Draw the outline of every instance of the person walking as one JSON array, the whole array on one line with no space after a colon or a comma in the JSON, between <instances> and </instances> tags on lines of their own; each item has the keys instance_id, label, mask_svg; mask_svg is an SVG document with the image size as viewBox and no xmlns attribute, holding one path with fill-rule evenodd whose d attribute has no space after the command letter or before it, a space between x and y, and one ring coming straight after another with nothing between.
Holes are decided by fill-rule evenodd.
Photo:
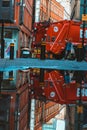
<instances>
[{"instance_id":1,"label":"person walking","mask_svg":"<svg viewBox=\"0 0 87 130\"><path fill-rule=\"evenodd\" d=\"M64 40L66 41L66 45L65 52L65 59L68 59L71 52L72 43L70 38L68 41L68 39Z\"/></svg>"}]
</instances>

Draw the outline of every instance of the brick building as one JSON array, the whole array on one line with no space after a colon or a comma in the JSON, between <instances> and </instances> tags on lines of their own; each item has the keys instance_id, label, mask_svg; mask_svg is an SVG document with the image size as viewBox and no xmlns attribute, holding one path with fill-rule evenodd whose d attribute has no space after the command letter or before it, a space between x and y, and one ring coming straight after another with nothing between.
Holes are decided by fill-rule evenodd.
<instances>
[{"instance_id":1,"label":"brick building","mask_svg":"<svg viewBox=\"0 0 87 130\"><path fill-rule=\"evenodd\" d=\"M70 0L55 0L58 1L64 8L64 19L66 19L70 20L71 9Z\"/></svg>"},{"instance_id":2,"label":"brick building","mask_svg":"<svg viewBox=\"0 0 87 130\"><path fill-rule=\"evenodd\" d=\"M85 0L80 0L74 1L76 0L71 0L71 19L73 20L77 20L82 21L82 14L84 14L84 7L86 6L82 6L84 5L84 1ZM85 105L83 101L83 112L81 116L82 124L83 126L83 130L86 130L87 128L87 119L86 121L87 113L86 115L87 111L87 106L86 103ZM72 106L71 111L72 119L74 120L75 118L75 122L72 121L71 123L73 124L72 129L72 130L75 128L73 127L77 125L75 123L78 119L79 121L79 116L77 111L74 106L73 108ZM87 13L87 10L85 10L85 13ZM87 4L87 1L85 1L86 2L85 5Z\"/></svg>"},{"instance_id":3,"label":"brick building","mask_svg":"<svg viewBox=\"0 0 87 130\"><path fill-rule=\"evenodd\" d=\"M37 1L36 1L35 16L35 20L36 22L48 20L50 19L51 20L54 22L57 21L65 19L64 18L64 9L62 5L60 5L60 3L55 0L40 0L42 1L39 0Z\"/></svg>"},{"instance_id":4,"label":"brick building","mask_svg":"<svg viewBox=\"0 0 87 130\"><path fill-rule=\"evenodd\" d=\"M1 42L0 47L1 51L0 55L1 58L5 58L9 59L11 55L11 44L13 49L12 52L12 59L18 57L20 57L20 53L21 47L28 47L29 45L29 40L32 28L33 6L33 0L26 0L28 1L20 0L0 0L0 34L1 32L0 40ZM25 73L20 71L13 71L9 72L1 72L0 75L0 94L1 92L0 101L0 110L0 129L5 130L28 130L29 126L29 115L28 111L29 107L29 95L28 91L29 77L29 72Z\"/></svg>"},{"instance_id":5,"label":"brick building","mask_svg":"<svg viewBox=\"0 0 87 130\"><path fill-rule=\"evenodd\" d=\"M49 21L54 22L59 21L64 19L64 9L62 5L55 0L36 0L35 3L35 14L34 12L35 19L34 17L36 23L37 22L42 22L47 21L51 20ZM45 102L38 100L36 100L35 103L35 111L34 115L30 115L34 118L29 119L31 120L30 123L30 127L33 129L37 130L41 130L43 128L41 127L45 122L46 124L49 120L57 115L60 107L60 105L55 103L56 102L45 101ZM37 73L35 70L34 70L33 69L34 73L34 77L36 72ZM35 126L33 125L35 122ZM35 117L35 121L34 119Z\"/></svg>"},{"instance_id":6,"label":"brick building","mask_svg":"<svg viewBox=\"0 0 87 130\"><path fill-rule=\"evenodd\" d=\"M42 3L38 4L33 2L36 2L32 0L26 0L28 1L22 0L1 0L0 3L0 26L1 38L0 36L1 42L1 57L9 59L10 55L11 45L13 46L14 55L13 53L12 58L20 57L21 49L21 48L25 47L29 47L29 42L31 34L32 26L32 22L34 19L34 14L33 10L34 4L37 5L35 6L40 5L39 9L40 13L40 17L38 17L39 21L49 20L49 18L53 21L63 20L64 16L63 11L64 13L64 8L55 0L50 0L52 1L46 0L47 1L44 0L38 1ZM25 72L21 71L13 71L9 72L4 72L0 73L0 78L1 76L0 83L0 88L1 94L0 99L0 103L3 107L0 107L0 129L5 130L27 130L29 129L30 115L30 110L31 102L29 99L29 88L30 76L29 78L30 71ZM44 117L45 121L47 121L51 118L58 114L59 104L58 104L51 102L46 102L48 103L44 104L45 108L44 112L46 116ZM35 125L35 130L38 130L41 125L41 120L42 114L41 114L43 106L41 101L36 101L35 105L36 107L35 116L36 114ZM35 21L37 16L35 13Z\"/></svg>"}]
</instances>

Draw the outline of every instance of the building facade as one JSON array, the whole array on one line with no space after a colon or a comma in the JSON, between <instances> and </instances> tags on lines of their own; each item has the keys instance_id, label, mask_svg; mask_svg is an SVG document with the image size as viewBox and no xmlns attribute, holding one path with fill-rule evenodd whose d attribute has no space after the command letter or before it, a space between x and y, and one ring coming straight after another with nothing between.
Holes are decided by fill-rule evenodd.
<instances>
[{"instance_id":1,"label":"building facade","mask_svg":"<svg viewBox=\"0 0 87 130\"><path fill-rule=\"evenodd\" d=\"M54 102L41 103L40 101L36 101L36 105L35 116L35 130L38 130L42 129L43 124L47 123L48 121L57 115L60 107L60 105Z\"/></svg>"},{"instance_id":2,"label":"building facade","mask_svg":"<svg viewBox=\"0 0 87 130\"><path fill-rule=\"evenodd\" d=\"M64 9L62 5L59 4L61 3L59 3L55 0L37 0L35 6L36 4L35 11L35 22L37 22L48 21L49 19L54 22L57 21L65 19L64 18Z\"/></svg>"},{"instance_id":3,"label":"building facade","mask_svg":"<svg viewBox=\"0 0 87 130\"><path fill-rule=\"evenodd\" d=\"M41 130L42 129L42 125L45 123L46 123L51 119L55 117L59 112L60 106L62 106L57 103L47 99L46 98L43 94L42 90L42 86L40 86L40 69L32 69L32 72L30 72L30 77L29 92L31 104L31 108L29 114L30 112L30 125L29 123L30 130L32 129L35 130L33 129L37 130ZM45 82L44 81L44 85L43 87L45 86Z\"/></svg>"},{"instance_id":4,"label":"building facade","mask_svg":"<svg viewBox=\"0 0 87 130\"><path fill-rule=\"evenodd\" d=\"M36 0L35 3L35 14L34 12L35 16L35 22L42 22L47 21L56 22L64 19L64 9L62 5L55 0ZM33 105L35 108L34 107L35 111L34 115L30 115L32 116L30 120L30 128L34 130L34 129L37 130L41 130L44 123L46 123L51 119L56 116L59 112L58 113L60 106L61 105L54 103L56 102L47 101L43 101L43 100L42 98L42 102L40 98L40 100L35 100L35 105ZM34 79L32 76L31 86L32 84L33 83L36 87L38 86L39 89L38 83L37 82L38 82L39 78L38 80L38 74L40 73L36 72L39 70L33 70L34 74ZM37 83L37 85L35 84ZM36 125L33 125L34 124Z\"/></svg>"},{"instance_id":5,"label":"building facade","mask_svg":"<svg viewBox=\"0 0 87 130\"><path fill-rule=\"evenodd\" d=\"M71 10L70 0L55 0L58 2L64 7L64 19L70 20Z\"/></svg>"},{"instance_id":6,"label":"building facade","mask_svg":"<svg viewBox=\"0 0 87 130\"><path fill-rule=\"evenodd\" d=\"M30 112L31 112L30 108L31 104L31 99L29 102L29 93L30 71L24 72L19 70L19 71L4 72L0 73L0 93L1 91L0 104L3 106L1 107L0 108L0 129L5 130L28 130L30 125ZM33 0L26 0L28 1L22 0L1 0L0 3L0 26L1 38L0 36L1 43L0 47L1 51L0 56L2 58L10 59L11 58L13 59L18 57L19 59L21 52L21 48L25 47L29 47L29 42L31 34L32 28L32 24L34 11L33 9L34 5ZM44 111L46 116L45 119L47 121L51 118L57 114L59 105L54 103L47 103L45 111ZM42 102L36 101L35 105L36 107L35 115L37 115L35 121L35 129L39 129L40 126L41 128L41 116ZM48 19L49 17L50 16L44 16L44 20ZM13 52L11 55L11 44L13 49L12 51ZM53 13L51 13L52 17L54 16L56 18ZM64 17L62 16L59 18L61 19ZM45 10L46 9L46 5L43 6L45 6ZM42 20L42 15L40 17ZM46 10L45 11L45 15L46 15ZM39 106L37 105L40 104ZM55 107L55 112L54 110ZM12 58L11 56L12 54ZM51 114L52 112L52 116Z\"/></svg>"},{"instance_id":7,"label":"building facade","mask_svg":"<svg viewBox=\"0 0 87 130\"><path fill-rule=\"evenodd\" d=\"M76 0L71 0L70 4L71 2L71 19L80 20L80 1L82 0L78 0L74 1Z\"/></svg>"},{"instance_id":8,"label":"building facade","mask_svg":"<svg viewBox=\"0 0 87 130\"><path fill-rule=\"evenodd\" d=\"M31 36L32 26L32 22L34 18L36 23L37 22L41 21L41 22L50 20L54 22L65 19L64 18L64 8L55 0L35 0L37 1L29 0L1 0L0 3L0 24L1 22L0 30L1 34L2 34L0 39L1 41L0 50L1 48L1 57L9 59L11 58L11 44L13 48L12 59L17 58L19 58L21 53L21 48L24 48L29 47L29 41ZM0 99L0 103L3 107L0 107L0 129L5 130L29 130L30 126L31 126L30 121L31 119L30 115L31 111L30 105L31 107L31 99L29 91L30 75L30 71L31 70L23 72L25 71L18 71L4 72L0 73L1 81L0 87L1 95ZM49 102L43 103L42 101L36 100L34 106L35 104L35 110L34 117L35 115L34 126L35 130L39 130L39 128L41 128L43 122L47 122L52 118L58 114L59 106L60 105L53 102ZM33 7L35 6L35 9ZM34 9L35 10L35 14L34 11Z\"/></svg>"},{"instance_id":9,"label":"building facade","mask_svg":"<svg viewBox=\"0 0 87 130\"><path fill-rule=\"evenodd\" d=\"M0 34L1 32L0 41L0 56L1 58L12 59L19 57L20 57L21 48L25 47L29 47L29 41L31 33L32 28L33 10L33 0L32 1L30 0L24 1L26 0L1 0L0 3ZM3 107L0 107L0 129L5 130L28 130L29 128L29 91L28 87L29 83L29 72L23 73L25 72L19 71L9 71L7 72L0 72L0 94L1 92L0 101L0 105Z\"/></svg>"}]
</instances>

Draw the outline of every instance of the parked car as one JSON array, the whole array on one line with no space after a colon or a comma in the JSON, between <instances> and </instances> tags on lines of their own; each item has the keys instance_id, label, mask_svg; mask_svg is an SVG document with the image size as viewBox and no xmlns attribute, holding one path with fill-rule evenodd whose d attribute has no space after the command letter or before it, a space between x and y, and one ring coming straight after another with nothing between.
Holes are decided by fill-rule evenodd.
<instances>
[{"instance_id":1,"label":"parked car","mask_svg":"<svg viewBox=\"0 0 87 130\"><path fill-rule=\"evenodd\" d=\"M31 50L28 48L22 48L21 51L20 57L23 58L30 58L31 56Z\"/></svg>"}]
</instances>

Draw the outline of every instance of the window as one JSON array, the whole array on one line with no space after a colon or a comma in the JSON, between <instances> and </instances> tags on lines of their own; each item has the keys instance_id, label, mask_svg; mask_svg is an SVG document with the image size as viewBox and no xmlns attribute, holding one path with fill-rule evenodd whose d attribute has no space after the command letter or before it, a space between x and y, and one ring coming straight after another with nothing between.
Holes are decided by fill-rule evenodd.
<instances>
[{"instance_id":1,"label":"window","mask_svg":"<svg viewBox=\"0 0 87 130\"><path fill-rule=\"evenodd\" d=\"M0 121L4 121L6 117L6 112L4 110L0 110Z\"/></svg>"},{"instance_id":2,"label":"window","mask_svg":"<svg viewBox=\"0 0 87 130\"><path fill-rule=\"evenodd\" d=\"M3 80L1 85L1 89L4 90L15 90L16 87L15 84L14 80L4 79Z\"/></svg>"},{"instance_id":3,"label":"window","mask_svg":"<svg viewBox=\"0 0 87 130\"><path fill-rule=\"evenodd\" d=\"M19 21L20 24L23 24L24 20L24 11L23 2L24 4L23 0L19 1L21 2L20 10Z\"/></svg>"},{"instance_id":4,"label":"window","mask_svg":"<svg viewBox=\"0 0 87 130\"><path fill-rule=\"evenodd\" d=\"M10 96L6 95L2 95L4 96L1 96L0 101L0 130L9 130L9 124L10 110L9 112L10 108L10 98L11 100Z\"/></svg>"},{"instance_id":5,"label":"window","mask_svg":"<svg viewBox=\"0 0 87 130\"><path fill-rule=\"evenodd\" d=\"M10 0L2 0L2 6L5 7L9 7L10 5Z\"/></svg>"},{"instance_id":6,"label":"window","mask_svg":"<svg viewBox=\"0 0 87 130\"><path fill-rule=\"evenodd\" d=\"M5 32L5 36L3 37L8 38L10 38L11 40L12 36L12 30L8 29L6 29Z\"/></svg>"}]
</instances>

